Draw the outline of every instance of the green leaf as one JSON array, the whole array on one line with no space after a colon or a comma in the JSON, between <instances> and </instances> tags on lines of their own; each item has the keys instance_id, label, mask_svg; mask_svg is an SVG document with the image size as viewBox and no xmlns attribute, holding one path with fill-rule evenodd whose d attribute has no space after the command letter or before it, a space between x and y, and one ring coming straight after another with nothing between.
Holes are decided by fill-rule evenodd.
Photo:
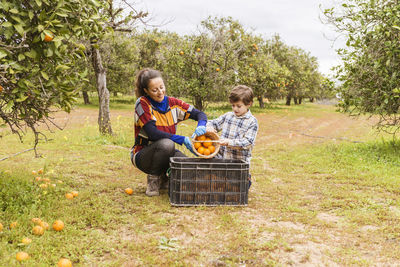
<instances>
[{"instance_id":1,"label":"green leaf","mask_svg":"<svg viewBox=\"0 0 400 267\"><path fill-rule=\"evenodd\" d=\"M24 30L22 25L20 24L16 24L18 25L14 25L14 27L18 33L22 36L24 35Z\"/></svg>"},{"instance_id":2,"label":"green leaf","mask_svg":"<svg viewBox=\"0 0 400 267\"><path fill-rule=\"evenodd\" d=\"M71 68L65 65L58 65L56 68L56 70L67 70Z\"/></svg>"},{"instance_id":3,"label":"green leaf","mask_svg":"<svg viewBox=\"0 0 400 267\"><path fill-rule=\"evenodd\" d=\"M43 71L41 71L41 73L42 77L46 80L49 80L49 76Z\"/></svg>"},{"instance_id":4,"label":"green leaf","mask_svg":"<svg viewBox=\"0 0 400 267\"><path fill-rule=\"evenodd\" d=\"M46 52L46 57L50 57L53 56L53 50L50 48L48 48Z\"/></svg>"},{"instance_id":5,"label":"green leaf","mask_svg":"<svg viewBox=\"0 0 400 267\"><path fill-rule=\"evenodd\" d=\"M22 96L15 101L17 102L21 102L25 101L28 97L29 96Z\"/></svg>"},{"instance_id":6,"label":"green leaf","mask_svg":"<svg viewBox=\"0 0 400 267\"><path fill-rule=\"evenodd\" d=\"M7 21L1 24L3 25L1 26L6 27L12 27L12 23L11 23Z\"/></svg>"},{"instance_id":7,"label":"green leaf","mask_svg":"<svg viewBox=\"0 0 400 267\"><path fill-rule=\"evenodd\" d=\"M64 13L57 12L56 14L61 17L65 17L64 18L68 17L68 15Z\"/></svg>"},{"instance_id":8,"label":"green leaf","mask_svg":"<svg viewBox=\"0 0 400 267\"><path fill-rule=\"evenodd\" d=\"M32 21L32 19L34 16L33 12L31 11L29 11L28 14L29 17Z\"/></svg>"},{"instance_id":9,"label":"green leaf","mask_svg":"<svg viewBox=\"0 0 400 267\"><path fill-rule=\"evenodd\" d=\"M10 100L12 101L8 102L5 108L4 112L7 113L11 112L14 105L14 101Z\"/></svg>"},{"instance_id":10,"label":"green leaf","mask_svg":"<svg viewBox=\"0 0 400 267\"><path fill-rule=\"evenodd\" d=\"M393 25L392 27L398 30L400 30L400 27L396 25Z\"/></svg>"},{"instance_id":11,"label":"green leaf","mask_svg":"<svg viewBox=\"0 0 400 267\"><path fill-rule=\"evenodd\" d=\"M21 61L25 59L26 58L24 54L23 55L22 53L18 55L18 61Z\"/></svg>"},{"instance_id":12,"label":"green leaf","mask_svg":"<svg viewBox=\"0 0 400 267\"><path fill-rule=\"evenodd\" d=\"M10 9L9 12L14 14L18 14L19 12L17 9L13 8L14 9Z\"/></svg>"},{"instance_id":13,"label":"green leaf","mask_svg":"<svg viewBox=\"0 0 400 267\"><path fill-rule=\"evenodd\" d=\"M7 55L6 51L0 49L0 59L6 57Z\"/></svg>"},{"instance_id":14,"label":"green leaf","mask_svg":"<svg viewBox=\"0 0 400 267\"><path fill-rule=\"evenodd\" d=\"M36 3L40 8L42 4L42 1L40 0L35 0Z\"/></svg>"}]
</instances>

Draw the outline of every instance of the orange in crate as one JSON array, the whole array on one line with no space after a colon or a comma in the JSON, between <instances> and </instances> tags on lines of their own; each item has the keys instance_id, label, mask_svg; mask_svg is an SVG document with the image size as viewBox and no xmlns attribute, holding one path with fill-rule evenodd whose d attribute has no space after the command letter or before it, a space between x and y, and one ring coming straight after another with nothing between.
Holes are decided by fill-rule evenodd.
<instances>
[{"instance_id":1,"label":"orange in crate","mask_svg":"<svg viewBox=\"0 0 400 267\"><path fill-rule=\"evenodd\" d=\"M192 148L196 155L203 158L213 158L218 152L220 147L218 134L217 134L213 132L207 132L203 135L199 136L195 136L195 137L192 141Z\"/></svg>"}]
</instances>

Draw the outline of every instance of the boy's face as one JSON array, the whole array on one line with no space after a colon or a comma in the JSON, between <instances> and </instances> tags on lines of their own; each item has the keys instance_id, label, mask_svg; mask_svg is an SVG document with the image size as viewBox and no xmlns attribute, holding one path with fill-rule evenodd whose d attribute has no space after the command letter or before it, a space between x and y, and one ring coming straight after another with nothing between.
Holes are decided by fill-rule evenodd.
<instances>
[{"instance_id":1,"label":"boy's face","mask_svg":"<svg viewBox=\"0 0 400 267\"><path fill-rule=\"evenodd\" d=\"M249 109L251 105L252 104L246 105L241 101L236 101L238 102L231 102L232 109L235 115L239 117L245 114Z\"/></svg>"}]
</instances>

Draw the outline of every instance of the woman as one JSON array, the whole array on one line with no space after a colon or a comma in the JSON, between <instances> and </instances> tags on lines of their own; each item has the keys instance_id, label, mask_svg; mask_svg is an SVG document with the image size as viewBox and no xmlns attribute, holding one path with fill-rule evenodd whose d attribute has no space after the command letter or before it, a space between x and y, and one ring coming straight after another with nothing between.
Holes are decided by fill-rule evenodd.
<instances>
[{"instance_id":1,"label":"woman","mask_svg":"<svg viewBox=\"0 0 400 267\"><path fill-rule=\"evenodd\" d=\"M135 107L135 144L131 152L131 161L140 170L148 174L146 195L151 196L155 196L159 195L159 189L167 188L168 183L166 172L169 166L169 161L170 157L185 157L184 154L175 148L175 143L180 145L184 144L192 153L191 141L189 137L176 135L176 129L178 123L189 118L198 121L198 125L194 133L199 136L204 134L206 130L207 117L204 113L196 109L192 106L176 98L167 96L165 85L160 72L156 70L146 68L140 71L137 76L135 93L138 98Z\"/></svg>"}]
</instances>

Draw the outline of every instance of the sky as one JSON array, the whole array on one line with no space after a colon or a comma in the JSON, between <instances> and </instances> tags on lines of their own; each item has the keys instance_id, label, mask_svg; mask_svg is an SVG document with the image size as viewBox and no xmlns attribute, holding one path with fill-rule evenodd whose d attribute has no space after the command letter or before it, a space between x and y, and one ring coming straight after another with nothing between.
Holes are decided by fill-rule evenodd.
<instances>
[{"instance_id":1,"label":"sky","mask_svg":"<svg viewBox=\"0 0 400 267\"><path fill-rule=\"evenodd\" d=\"M173 31L181 35L195 33L200 22L210 16L221 16L225 17L230 16L234 19L239 21L246 29L251 30L267 39L271 38L275 34L279 34L286 44L299 47L318 58L319 68L320 72L326 75L332 75L330 68L340 63L339 58L334 50L344 46L340 39L333 41L338 35L330 25L323 24L318 17L322 17L322 10L337 5L338 0L196 0L140 0L136 4L139 10L147 10L152 18L150 24L166 24L158 28L164 30Z\"/></svg>"}]
</instances>

